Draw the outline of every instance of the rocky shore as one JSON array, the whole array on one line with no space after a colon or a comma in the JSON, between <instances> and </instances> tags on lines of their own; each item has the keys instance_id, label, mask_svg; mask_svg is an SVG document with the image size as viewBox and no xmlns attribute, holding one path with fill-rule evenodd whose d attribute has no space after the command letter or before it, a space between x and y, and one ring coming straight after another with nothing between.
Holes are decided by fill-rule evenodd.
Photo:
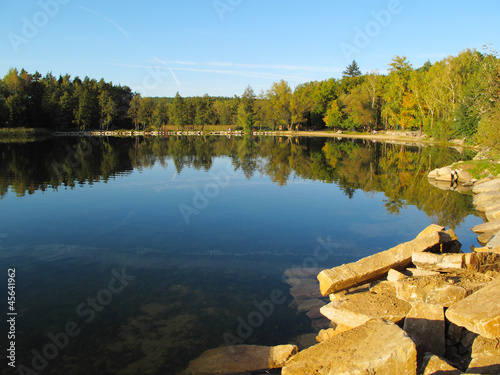
<instances>
[{"instance_id":1,"label":"rocky shore","mask_svg":"<svg viewBox=\"0 0 500 375\"><path fill-rule=\"evenodd\" d=\"M450 166L431 172L428 177L431 183L447 188L459 188L464 192L473 192L475 208L484 215L485 223L472 228L481 246L464 253L454 232L434 224L425 229L413 240L354 262L326 270L300 268L287 270L286 275L297 312L305 312L311 320L315 333L298 338L295 342L273 347L242 345L212 349L191 362L187 372L193 375L224 374L368 374L500 374L500 177L492 175L477 181L465 170L458 170Z\"/></svg>"}]
</instances>

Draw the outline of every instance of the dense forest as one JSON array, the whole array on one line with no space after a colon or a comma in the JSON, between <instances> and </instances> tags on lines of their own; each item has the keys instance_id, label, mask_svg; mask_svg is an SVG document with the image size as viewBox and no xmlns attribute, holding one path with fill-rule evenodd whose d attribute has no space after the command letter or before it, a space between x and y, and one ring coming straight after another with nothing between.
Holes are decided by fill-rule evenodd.
<instances>
[{"instance_id":1,"label":"dense forest","mask_svg":"<svg viewBox=\"0 0 500 375\"><path fill-rule=\"evenodd\" d=\"M476 50L467 50L434 63L427 62L421 68L414 68L405 56L395 56L388 66L388 74L384 75L377 72L363 74L355 60L344 70L342 78L308 82L293 88L284 80L273 83L269 89L258 94L249 86L240 97L225 98L206 95L199 97L181 97L178 92L174 98L142 97L128 87L86 77L82 79L68 75L56 77L49 73L44 76L37 72L32 74L12 68L0 81L0 127L14 128L21 127L66 130L156 129L166 125L174 125L178 127L214 125L235 125L246 130L254 128L266 129L313 130L327 127L336 130L387 130L392 129L417 130L437 139L462 138L495 147L500 144L500 62L495 51L486 47L483 53Z\"/></svg>"}]
</instances>

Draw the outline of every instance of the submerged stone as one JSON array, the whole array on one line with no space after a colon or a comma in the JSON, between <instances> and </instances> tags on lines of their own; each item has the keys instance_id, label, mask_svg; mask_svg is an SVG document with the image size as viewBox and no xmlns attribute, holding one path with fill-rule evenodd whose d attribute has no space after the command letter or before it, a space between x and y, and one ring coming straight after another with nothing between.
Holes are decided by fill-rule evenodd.
<instances>
[{"instance_id":1,"label":"submerged stone","mask_svg":"<svg viewBox=\"0 0 500 375\"><path fill-rule=\"evenodd\" d=\"M298 351L296 345L281 345L272 347L251 345L237 345L233 346L227 346L209 350L205 352L198 358L190 362L189 369L192 375L203 375L224 374L280 368L283 367L287 360Z\"/></svg>"}]
</instances>

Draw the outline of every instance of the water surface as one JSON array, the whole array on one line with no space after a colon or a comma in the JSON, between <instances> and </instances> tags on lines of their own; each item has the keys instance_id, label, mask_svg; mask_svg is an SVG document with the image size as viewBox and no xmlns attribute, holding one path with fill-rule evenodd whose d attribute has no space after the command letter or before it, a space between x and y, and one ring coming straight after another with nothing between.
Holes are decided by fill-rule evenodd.
<instances>
[{"instance_id":1,"label":"water surface","mask_svg":"<svg viewBox=\"0 0 500 375\"><path fill-rule=\"evenodd\" d=\"M16 268L17 365L38 366L43 374L174 374L183 370L189 361L208 349L226 344L226 337L236 337L244 343L270 345L288 343L293 337L312 331L310 319L289 306L292 299L282 273L289 267L333 267L391 247L414 238L427 224L436 223L455 229L465 249L476 240L469 228L480 222L468 196L431 187L425 177L430 170L471 156L448 148L404 146L364 141L325 139L189 137L151 138L59 138L39 142L0 144L0 240L2 269ZM268 299L273 291L282 291L283 298L270 315L243 338L238 332L239 326L256 308L255 303ZM334 251L319 258L315 250L322 241L329 243ZM54 350L53 339L69 328L68 340ZM6 288L0 294L6 301Z\"/></svg>"}]
</instances>

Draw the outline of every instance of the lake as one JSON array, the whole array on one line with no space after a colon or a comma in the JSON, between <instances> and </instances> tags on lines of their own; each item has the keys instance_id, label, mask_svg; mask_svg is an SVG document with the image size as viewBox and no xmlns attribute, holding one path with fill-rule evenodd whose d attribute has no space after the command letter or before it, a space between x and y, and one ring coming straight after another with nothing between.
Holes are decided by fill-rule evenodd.
<instances>
[{"instance_id":1,"label":"lake","mask_svg":"<svg viewBox=\"0 0 500 375\"><path fill-rule=\"evenodd\" d=\"M30 143L0 143L0 260L4 283L0 295L7 302L7 269L15 269L15 334L16 364L46 374L177 374L203 351L236 341L241 344L283 345L299 335L313 332L310 319L295 309L283 273L292 267L335 267L410 240L432 222L455 229L465 251L477 240L469 228L484 221L476 215L470 196L434 188L427 182L426 174L434 168L471 158L474 154L444 147L407 146L361 140L327 138L175 137L159 138L93 138L59 137ZM271 312L252 326L251 332L242 336L240 326L274 291L276 301ZM326 243L334 250L319 256L317 247Z\"/></svg>"}]
</instances>

